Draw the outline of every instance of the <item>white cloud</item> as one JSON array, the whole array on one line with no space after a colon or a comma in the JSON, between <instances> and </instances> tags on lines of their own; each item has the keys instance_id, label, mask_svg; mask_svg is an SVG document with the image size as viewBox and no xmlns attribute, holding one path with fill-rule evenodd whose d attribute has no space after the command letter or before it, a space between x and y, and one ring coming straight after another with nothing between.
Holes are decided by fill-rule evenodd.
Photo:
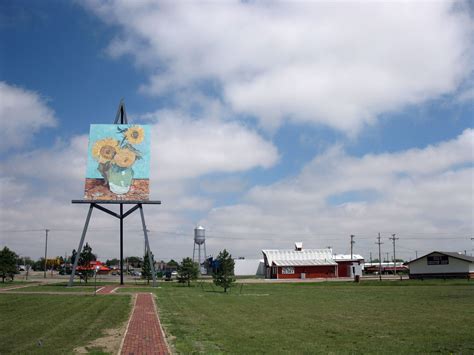
<instances>
[{"instance_id":1,"label":"white cloud","mask_svg":"<svg viewBox=\"0 0 474 355\"><path fill-rule=\"evenodd\" d=\"M403 152L355 157L347 155L341 147L334 147L308 164L297 177L284 180L272 185L255 187L248 192L241 204L213 209L206 220L202 222L218 240L220 236L242 238L241 242L234 244L234 250L238 253L246 253L250 239L256 249L266 247L291 247L290 243L302 239L311 247L323 247L330 245L343 252L348 248L347 237L351 234L358 236L358 247L363 253L374 249L376 232L383 232L385 238L390 233L397 233L400 237L401 252L406 258L409 250L429 250L435 248L443 248L449 250L471 249L469 237L474 230L473 220L474 176L474 130L468 129L455 139L422 149L412 149ZM332 196L345 196L347 200L331 203ZM357 199L353 199L352 192L361 192ZM448 237L459 237L455 241Z\"/></svg>"},{"instance_id":2,"label":"white cloud","mask_svg":"<svg viewBox=\"0 0 474 355\"><path fill-rule=\"evenodd\" d=\"M114 57L130 53L138 64L150 68L150 80L141 89L148 93L158 95L197 87L204 79L220 84L224 99L238 112L255 115L263 127L276 128L285 120L325 125L347 132L357 131L364 125L373 123L379 114L428 100L453 91L472 71L472 23L463 3L447 1L427 2L292 2L285 1L225 2L110 1L105 2L90 0L87 6L109 23L120 26L123 32L110 44L109 51Z\"/></svg>"},{"instance_id":3,"label":"white cloud","mask_svg":"<svg viewBox=\"0 0 474 355\"><path fill-rule=\"evenodd\" d=\"M2 127L2 138L0 141L0 151L4 151L8 149L21 147L28 143L28 140L43 127L52 127L56 125L56 119L52 109L48 107L44 99L37 93L14 86L10 85L2 81L0 83L0 116Z\"/></svg>"},{"instance_id":4,"label":"white cloud","mask_svg":"<svg viewBox=\"0 0 474 355\"><path fill-rule=\"evenodd\" d=\"M165 112L156 114L161 118L157 124L153 125L152 134L155 138L152 144L152 150L156 156L152 166L153 175L159 180L190 178L198 177L211 172L220 172L229 173L243 171L258 167L267 168L275 164L278 159L278 153L275 147L269 142L263 139L256 133L237 123L223 122L211 120L198 120L192 121L180 119L174 116L170 118Z\"/></svg>"},{"instance_id":5,"label":"white cloud","mask_svg":"<svg viewBox=\"0 0 474 355\"><path fill-rule=\"evenodd\" d=\"M260 257L260 248L290 248L293 241L303 240L307 247L333 246L340 253L348 250L347 235L356 234L356 251L365 255L371 250L375 252L375 236L379 230L386 240L390 232L399 235L399 255L407 257L415 252L433 249L462 250L471 248L468 239L474 229L472 220L474 188L473 171L474 130L468 128L457 138L421 149L412 149L396 153L370 154L360 157L348 155L341 146L332 147L306 165L298 175L267 186L257 186L250 189L238 204L214 208L215 202L201 192L208 193L208 186L201 190L198 177L210 185L213 177L182 172L152 180L152 198L163 200L163 205L146 208L147 225L152 231L152 248L159 258L180 258L191 254L192 228L198 221L206 227L208 236L207 247L209 254L227 247L235 256ZM3 190L1 202L0 231L21 229L36 230L28 233L1 232L0 244L10 246L22 254L39 258L44 236L40 229L52 228L51 255L61 255L77 246L86 213L85 206L70 205L70 200L82 195L86 136L72 138L70 145L58 145L47 151L35 151L29 154L22 154L23 167L4 166L11 175L0 179ZM116 220L96 210L88 238L101 258L114 257L118 254ZM126 243L126 255L140 254L142 250L139 215L133 215L127 220ZM213 163L202 174L229 169L224 161L223 166ZM71 154L81 157L72 168L67 161ZM49 174L41 170L48 159L57 163L50 165ZM161 126L162 133L173 135L173 130L166 130L170 123L164 118L167 123ZM173 152L165 145L154 154ZM184 166L189 157L185 156L178 166ZM354 199L350 193L354 192L362 192ZM462 236L467 238L452 240L448 238ZM385 239L384 253L390 245ZM264 160L246 167L263 164ZM220 187L218 180L216 184L218 195Z\"/></svg>"}]
</instances>

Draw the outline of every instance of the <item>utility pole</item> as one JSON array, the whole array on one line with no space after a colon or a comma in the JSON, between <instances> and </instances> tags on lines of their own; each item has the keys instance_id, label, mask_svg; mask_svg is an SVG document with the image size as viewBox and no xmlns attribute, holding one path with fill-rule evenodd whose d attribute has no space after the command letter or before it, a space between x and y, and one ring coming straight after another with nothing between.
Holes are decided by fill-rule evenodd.
<instances>
[{"instance_id":1,"label":"utility pole","mask_svg":"<svg viewBox=\"0 0 474 355\"><path fill-rule=\"evenodd\" d=\"M375 243L378 244L379 258L379 281L381 281L382 280L381 275L382 270L381 259L381 244L384 244L379 240L381 240L380 233L378 233L378 242Z\"/></svg>"},{"instance_id":2,"label":"utility pole","mask_svg":"<svg viewBox=\"0 0 474 355\"><path fill-rule=\"evenodd\" d=\"M396 275L396 249L395 245L396 241L397 240L400 238L395 238L395 235L397 234L392 234L392 237L388 239L392 240L393 244L393 253L394 261L393 259L394 263L394 275Z\"/></svg>"},{"instance_id":3,"label":"utility pole","mask_svg":"<svg viewBox=\"0 0 474 355\"><path fill-rule=\"evenodd\" d=\"M353 244L356 242L353 240L355 236L353 235L351 235L350 237L351 239L351 243L350 241L351 247L351 262L353 258Z\"/></svg>"},{"instance_id":4,"label":"utility pole","mask_svg":"<svg viewBox=\"0 0 474 355\"><path fill-rule=\"evenodd\" d=\"M45 252L44 269L44 278L46 278L47 260L47 251L48 237L49 229L45 229Z\"/></svg>"},{"instance_id":5,"label":"utility pole","mask_svg":"<svg viewBox=\"0 0 474 355\"><path fill-rule=\"evenodd\" d=\"M418 251L415 251L416 260L418 257Z\"/></svg>"},{"instance_id":6,"label":"utility pole","mask_svg":"<svg viewBox=\"0 0 474 355\"><path fill-rule=\"evenodd\" d=\"M372 265L372 252L370 252L370 262Z\"/></svg>"},{"instance_id":7,"label":"utility pole","mask_svg":"<svg viewBox=\"0 0 474 355\"><path fill-rule=\"evenodd\" d=\"M386 259L385 259L388 264L389 261L389 252L386 252Z\"/></svg>"}]
</instances>

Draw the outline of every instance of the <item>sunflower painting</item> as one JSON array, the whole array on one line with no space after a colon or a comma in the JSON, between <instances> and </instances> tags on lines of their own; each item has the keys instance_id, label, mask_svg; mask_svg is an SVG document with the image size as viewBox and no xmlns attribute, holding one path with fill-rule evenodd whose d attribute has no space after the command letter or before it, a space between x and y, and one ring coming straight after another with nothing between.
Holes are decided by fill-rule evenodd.
<instances>
[{"instance_id":1,"label":"sunflower painting","mask_svg":"<svg viewBox=\"0 0 474 355\"><path fill-rule=\"evenodd\" d=\"M149 128L145 125L112 125L91 125L90 131L85 190L85 199L90 200L149 200L149 169L150 149Z\"/></svg>"}]
</instances>

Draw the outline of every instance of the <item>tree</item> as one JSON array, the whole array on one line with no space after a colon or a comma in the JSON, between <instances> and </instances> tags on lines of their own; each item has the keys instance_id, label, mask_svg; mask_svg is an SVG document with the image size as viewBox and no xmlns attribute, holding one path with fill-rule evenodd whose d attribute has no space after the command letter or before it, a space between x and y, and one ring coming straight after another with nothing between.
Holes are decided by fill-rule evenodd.
<instances>
[{"instance_id":1,"label":"tree","mask_svg":"<svg viewBox=\"0 0 474 355\"><path fill-rule=\"evenodd\" d=\"M5 282L5 278L10 277L13 281L16 270L17 272L16 265L17 254L9 249L9 248L5 246L0 252L0 277L2 278L2 282Z\"/></svg>"},{"instance_id":2,"label":"tree","mask_svg":"<svg viewBox=\"0 0 474 355\"><path fill-rule=\"evenodd\" d=\"M120 265L120 261L116 258L112 258L114 259L107 259L106 264L109 267L118 266Z\"/></svg>"},{"instance_id":3,"label":"tree","mask_svg":"<svg viewBox=\"0 0 474 355\"><path fill-rule=\"evenodd\" d=\"M44 271L44 258L40 258L39 260L35 261L32 267L34 271Z\"/></svg>"},{"instance_id":4,"label":"tree","mask_svg":"<svg viewBox=\"0 0 474 355\"><path fill-rule=\"evenodd\" d=\"M152 271L150 265L148 254L147 252L144 256L142 270L142 278L147 280L147 284L149 284L150 279L152 279ZM152 264L154 264L154 257L152 252L150 252L151 256Z\"/></svg>"},{"instance_id":5,"label":"tree","mask_svg":"<svg viewBox=\"0 0 474 355\"><path fill-rule=\"evenodd\" d=\"M77 251L74 249L73 249L70 260L71 265L73 265L77 256Z\"/></svg>"},{"instance_id":6,"label":"tree","mask_svg":"<svg viewBox=\"0 0 474 355\"><path fill-rule=\"evenodd\" d=\"M177 268L179 264L179 263L172 259L167 263L167 267L170 268Z\"/></svg>"},{"instance_id":7,"label":"tree","mask_svg":"<svg viewBox=\"0 0 474 355\"><path fill-rule=\"evenodd\" d=\"M86 244L83 248L82 252L80 254L78 263L82 268L82 272L85 282L87 283L89 277L93 277L94 271L91 266L91 262L96 260L96 256L92 253L92 249L87 242Z\"/></svg>"},{"instance_id":8,"label":"tree","mask_svg":"<svg viewBox=\"0 0 474 355\"><path fill-rule=\"evenodd\" d=\"M226 249L225 249L219 253L216 259L217 265L217 269L212 275L214 284L217 286L223 287L225 293L229 287L230 288L235 281L234 272L234 261L232 258L231 254L228 253Z\"/></svg>"},{"instance_id":9,"label":"tree","mask_svg":"<svg viewBox=\"0 0 474 355\"><path fill-rule=\"evenodd\" d=\"M184 283L187 282L189 288L191 280L196 280L198 277L199 272L199 268L198 264L194 262L191 258L188 257L183 259L181 264L179 265L177 270L178 274L177 278L180 283Z\"/></svg>"},{"instance_id":10,"label":"tree","mask_svg":"<svg viewBox=\"0 0 474 355\"><path fill-rule=\"evenodd\" d=\"M127 258L128 263L134 268L142 267L142 259L139 257L135 256L131 256Z\"/></svg>"}]
</instances>

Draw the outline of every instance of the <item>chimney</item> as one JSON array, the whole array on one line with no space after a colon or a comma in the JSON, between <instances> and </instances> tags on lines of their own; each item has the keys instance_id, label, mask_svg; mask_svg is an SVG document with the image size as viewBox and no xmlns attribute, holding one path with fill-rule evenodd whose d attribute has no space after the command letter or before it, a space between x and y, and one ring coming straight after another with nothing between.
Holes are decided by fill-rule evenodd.
<instances>
[{"instance_id":1,"label":"chimney","mask_svg":"<svg viewBox=\"0 0 474 355\"><path fill-rule=\"evenodd\" d=\"M302 244L302 242L295 242L295 251L302 251L303 242Z\"/></svg>"}]
</instances>

